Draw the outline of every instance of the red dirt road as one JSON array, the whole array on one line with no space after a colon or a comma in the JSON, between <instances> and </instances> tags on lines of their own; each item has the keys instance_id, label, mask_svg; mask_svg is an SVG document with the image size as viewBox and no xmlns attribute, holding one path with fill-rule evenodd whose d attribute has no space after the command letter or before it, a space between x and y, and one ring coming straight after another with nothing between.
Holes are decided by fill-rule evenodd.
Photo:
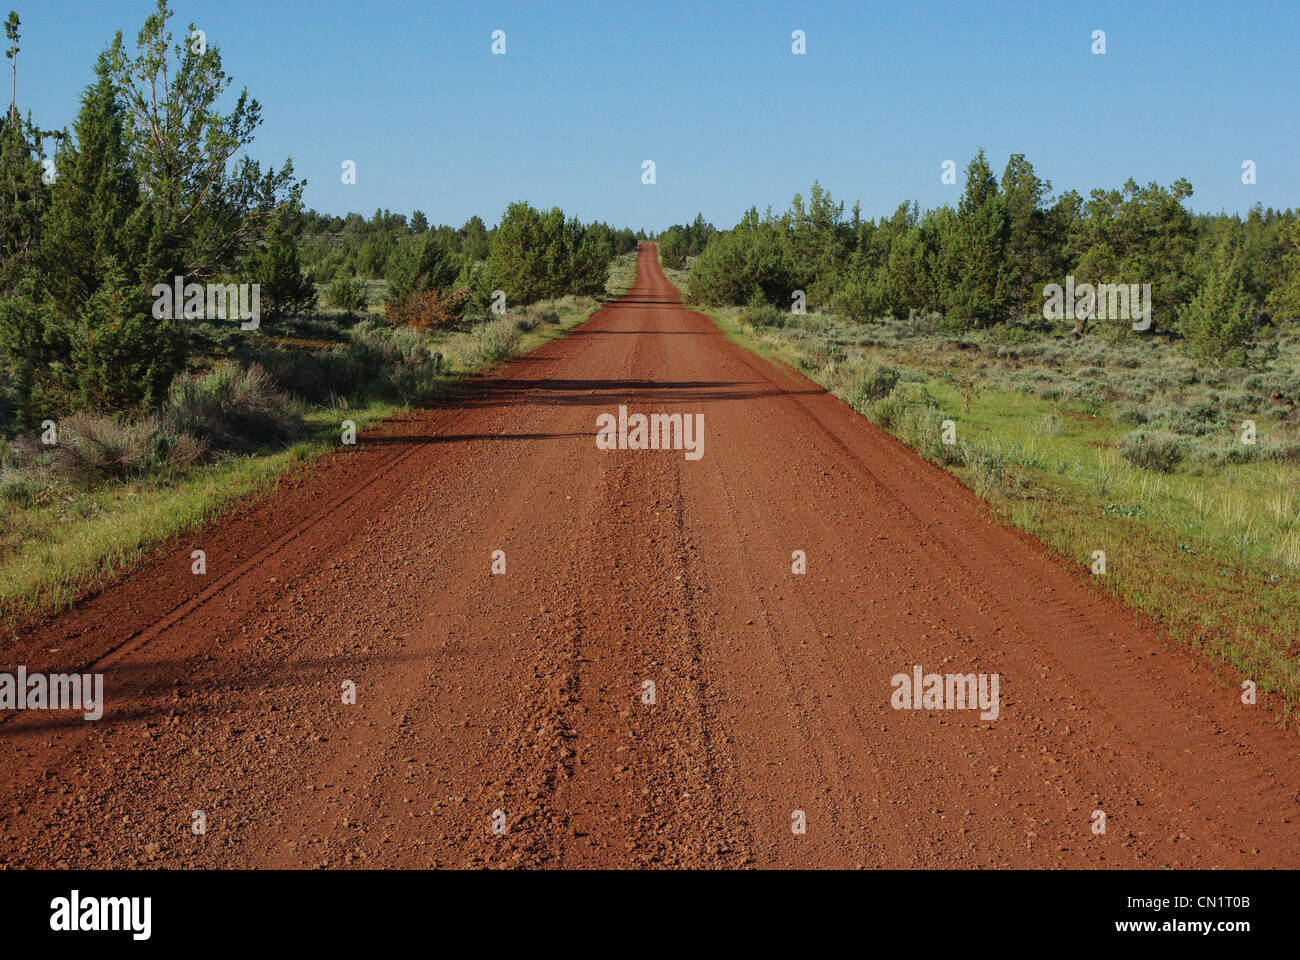
<instances>
[{"instance_id":1,"label":"red dirt road","mask_svg":"<svg viewBox=\"0 0 1300 960\"><path fill-rule=\"evenodd\" d=\"M974 496L817 387L731 345L705 317L686 311L646 246L632 291L566 337L504 367L442 407L417 412L312 469L0 652L2 670L103 672L107 707L98 723L62 711L8 713L0 724L0 866L354 866L1243 867L1300 865L1298 742L1224 683L1021 535L993 524ZM597 415L629 411L704 414L704 457L692 462L680 451L601 451L594 443ZM891 676L924 672L999 674L1001 711L995 720L969 710L894 710ZM189 552L207 551L207 576L191 575ZM506 551L506 575L490 575L492 550ZM807 574L791 574L792 551L806 551ZM1093 834L1093 810L1107 813L1107 833ZM195 810L205 811L207 834L190 831ZM356 705L342 702L344 681L356 682ZM806 834L791 832L794 810L804 811ZM641 702L645 680L655 683L655 704ZM507 832L490 829L499 809Z\"/></svg>"}]
</instances>

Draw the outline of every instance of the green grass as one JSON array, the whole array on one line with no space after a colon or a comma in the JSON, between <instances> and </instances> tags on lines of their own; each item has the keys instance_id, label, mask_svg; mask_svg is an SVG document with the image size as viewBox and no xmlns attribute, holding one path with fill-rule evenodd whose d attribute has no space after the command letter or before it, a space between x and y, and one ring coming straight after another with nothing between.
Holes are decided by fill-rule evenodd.
<instances>
[{"instance_id":1,"label":"green grass","mask_svg":"<svg viewBox=\"0 0 1300 960\"><path fill-rule=\"evenodd\" d=\"M14 478L0 484L0 624L10 636L28 619L66 608L93 585L102 585L130 570L153 551L177 537L203 528L248 499L267 495L285 475L338 448L340 421L351 418L361 431L406 409L389 400L370 399L350 405L311 409L306 417L307 435L290 445L226 458L169 476L109 483L88 490L61 483L34 484ZM484 347L481 331L448 333L429 337L429 346L443 352L448 362L445 385L511 355L525 352L561 336L589 317L602 304L591 297L566 297L510 312L495 324L516 334ZM624 293L635 277L635 254L626 255L611 263L608 296ZM327 338L331 329L327 319L304 323L313 332Z\"/></svg>"},{"instance_id":2,"label":"green grass","mask_svg":"<svg viewBox=\"0 0 1300 960\"><path fill-rule=\"evenodd\" d=\"M67 607L91 585L109 580L133 567L157 545L175 537L201 528L237 504L272 491L279 478L297 466L330 450L335 444L324 436L337 436L338 419L321 412L308 417L312 437L275 452L232 457L171 480L112 483L93 490L70 493L26 508L7 502L0 520L0 546L5 560L0 580L0 605L6 628L11 631L26 617ZM348 414L361 429L397 411L377 404Z\"/></svg>"},{"instance_id":3,"label":"green grass","mask_svg":"<svg viewBox=\"0 0 1300 960\"><path fill-rule=\"evenodd\" d=\"M1075 565L1087 586L1108 591L1164 626L1172 642L1189 646L1220 667L1225 684L1254 679L1265 704L1288 726L1300 716L1300 467L1296 462L1297 424L1274 405L1278 392L1300 399L1300 341L1283 337L1276 361L1263 371L1200 371L1165 342L1114 344L1034 335L1015 330L952 336L920 323L886 321L858 326L829 315L790 316L780 328L745 321L761 313L725 308L707 310L725 335L745 348L797 369L953 473L988 502L995 515L1032 535ZM1188 456L1169 473L1140 468L1119 455L1124 438L1135 429L1134 417L1181 440ZM897 370L902 380L885 400L862 400L881 363ZM944 418L957 423L958 448L943 448L931 434ZM1240 443L1241 421L1255 419L1259 442L1251 449ZM1106 575L1094 576L1090 570L1095 549L1106 553ZM913 401L927 393L935 411L920 417ZM686 271L666 271L681 290Z\"/></svg>"}]
</instances>

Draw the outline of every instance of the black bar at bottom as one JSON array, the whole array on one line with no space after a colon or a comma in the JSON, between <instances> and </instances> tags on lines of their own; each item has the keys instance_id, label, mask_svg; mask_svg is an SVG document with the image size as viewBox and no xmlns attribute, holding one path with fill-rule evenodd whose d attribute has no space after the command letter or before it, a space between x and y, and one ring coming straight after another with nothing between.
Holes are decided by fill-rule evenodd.
<instances>
[{"instance_id":1,"label":"black bar at bottom","mask_svg":"<svg viewBox=\"0 0 1300 960\"><path fill-rule=\"evenodd\" d=\"M611 951L672 950L714 942L731 948L750 941L774 949L774 935L794 935L805 949L847 941L873 947L889 943L921 951L1101 942L1185 947L1194 941L1230 948L1260 934L1278 939L1294 925L1294 872L1025 872L1021 871L656 873L339 871L100 872L0 871L0 929L7 947L32 942L77 946L112 943L128 950L153 946L318 946L331 950L412 941L473 949L476 942L491 952L508 943L562 950L585 942Z\"/></svg>"}]
</instances>

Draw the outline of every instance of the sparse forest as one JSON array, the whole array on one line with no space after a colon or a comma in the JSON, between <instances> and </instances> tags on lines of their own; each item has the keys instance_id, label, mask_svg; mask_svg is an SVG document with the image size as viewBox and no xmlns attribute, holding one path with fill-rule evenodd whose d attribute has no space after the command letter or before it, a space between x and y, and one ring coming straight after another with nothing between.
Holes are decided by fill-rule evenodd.
<instances>
[{"instance_id":1,"label":"sparse forest","mask_svg":"<svg viewBox=\"0 0 1300 960\"><path fill-rule=\"evenodd\" d=\"M688 290L691 301L707 306L766 304L789 310L795 290L803 290L809 311L833 313L858 321L931 315L947 331L986 329L1007 323L1044 326L1044 289L1051 284L1150 284L1152 332L1176 336L1200 362L1242 365L1260 350L1261 333L1300 318L1300 223L1294 210L1253 209L1248 216L1193 214L1187 207L1193 189L1187 181L1141 186L1130 180L1119 189L1096 189L1085 199L1072 190L1058 196L1022 154L1010 157L999 180L982 150L969 164L958 206L921 211L915 202L903 202L891 216L864 220L856 206L849 214L817 183L780 215L751 208L732 230L717 233L701 224L670 228L660 239L664 265L674 269L694 255ZM1127 319L1068 318L1071 332L1120 339L1136 335Z\"/></svg>"},{"instance_id":2,"label":"sparse forest","mask_svg":"<svg viewBox=\"0 0 1300 960\"><path fill-rule=\"evenodd\" d=\"M513 308L568 295L602 295L611 260L636 249L638 234L517 203L491 229L476 215L460 228L431 225L424 213L329 216L303 209L291 159L267 169L245 153L262 121L261 105L244 90L234 91L217 46L195 39L193 26L178 40L168 28L169 12L162 0L131 46L119 33L100 56L70 128L48 130L19 109L21 20L10 12L5 31L14 99L0 122L0 274L0 435L28 433L45 421L80 415L69 441L113 435L127 417L154 425L140 438L120 437L105 456L143 464L142 444L164 461L195 457L230 438L231 430L211 428L209 412L173 409L190 381L229 361L242 372L216 372L206 389L252 378L268 390L311 401L383 390L385 380L436 380L440 367L402 377L392 366L414 364L423 351L400 333L467 329L493 313L494 290L502 292L498 305ZM238 326L209 315L157 316L154 287L174 284L257 285L261 305L257 333L240 337ZM315 324L316 339L335 342L330 350L306 351L290 343L296 325ZM353 329L353 321L373 307L386 321ZM183 442L165 425L188 424ZM261 406L289 410L292 405L265 398ZM401 390L402 399L415 399L422 391ZM266 435L293 434L290 425Z\"/></svg>"}]
</instances>

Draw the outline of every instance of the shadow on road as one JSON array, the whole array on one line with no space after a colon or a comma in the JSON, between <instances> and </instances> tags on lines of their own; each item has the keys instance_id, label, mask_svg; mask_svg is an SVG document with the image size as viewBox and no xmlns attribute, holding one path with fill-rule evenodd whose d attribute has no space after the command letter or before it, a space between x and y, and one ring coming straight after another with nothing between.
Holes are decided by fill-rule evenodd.
<instances>
[{"instance_id":1,"label":"shadow on road","mask_svg":"<svg viewBox=\"0 0 1300 960\"><path fill-rule=\"evenodd\" d=\"M762 380L720 381L661 381L630 379L512 379L498 378L469 385L456 399L457 407L486 407L516 405L599 406L611 409L619 404L655 404L659 407L726 401L743 401L758 398L779 398L821 394L823 389L813 386L803 389L782 389Z\"/></svg>"}]
</instances>

